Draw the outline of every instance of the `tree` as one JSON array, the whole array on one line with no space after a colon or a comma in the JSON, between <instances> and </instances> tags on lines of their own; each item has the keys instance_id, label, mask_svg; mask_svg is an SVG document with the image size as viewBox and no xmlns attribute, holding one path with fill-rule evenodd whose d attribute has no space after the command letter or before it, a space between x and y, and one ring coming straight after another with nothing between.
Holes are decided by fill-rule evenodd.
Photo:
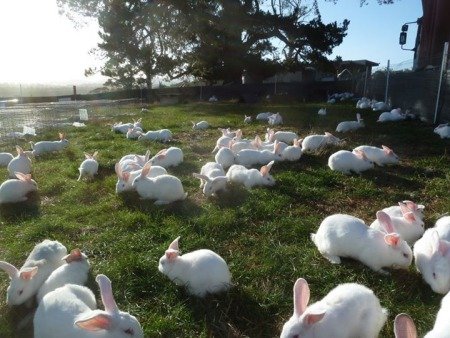
<instances>
[{"instance_id":1,"label":"tree","mask_svg":"<svg viewBox=\"0 0 450 338\"><path fill-rule=\"evenodd\" d=\"M101 29L100 35L103 41L98 45L107 60L101 72L110 77L110 82L129 87L143 78L150 88L152 78L157 75L166 75L171 79L185 75L190 75L209 81L240 82L244 72L254 78L260 79L272 75L283 66L291 69L309 65L329 65L326 55L330 54L333 48L341 43L348 26L347 19L340 26L336 22L324 25L318 12L316 0L309 6L302 5L302 0L218 0L166 0L162 1L140 0L125 1L115 0L57 0L60 10L73 19L89 16L97 18Z\"/></svg>"}]
</instances>

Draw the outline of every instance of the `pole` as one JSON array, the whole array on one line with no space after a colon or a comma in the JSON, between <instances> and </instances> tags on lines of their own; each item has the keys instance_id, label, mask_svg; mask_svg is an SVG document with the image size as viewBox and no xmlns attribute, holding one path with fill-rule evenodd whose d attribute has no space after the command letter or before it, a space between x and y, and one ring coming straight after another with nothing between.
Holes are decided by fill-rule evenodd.
<instances>
[{"instance_id":1,"label":"pole","mask_svg":"<svg viewBox=\"0 0 450 338\"><path fill-rule=\"evenodd\" d=\"M388 60L387 65L386 83L385 94L385 98L384 102L387 103L388 99L389 80L390 74L390 60Z\"/></svg>"},{"instance_id":2,"label":"pole","mask_svg":"<svg viewBox=\"0 0 450 338\"><path fill-rule=\"evenodd\" d=\"M368 67L366 64L365 78L364 85L363 95L365 98L366 94L367 85L368 73Z\"/></svg>"},{"instance_id":3,"label":"pole","mask_svg":"<svg viewBox=\"0 0 450 338\"><path fill-rule=\"evenodd\" d=\"M443 74L446 68L446 66L448 55L448 51L449 43L445 42L444 46L440 72L439 83L436 101L435 109L434 118L433 122L436 124L437 123L437 119L438 109L440 97L441 89Z\"/></svg>"}]
</instances>

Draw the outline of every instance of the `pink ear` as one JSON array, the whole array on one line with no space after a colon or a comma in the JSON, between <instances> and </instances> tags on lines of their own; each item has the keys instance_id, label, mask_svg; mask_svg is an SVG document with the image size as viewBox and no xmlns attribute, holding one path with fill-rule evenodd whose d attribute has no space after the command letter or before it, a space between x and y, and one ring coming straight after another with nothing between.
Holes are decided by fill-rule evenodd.
<instances>
[{"instance_id":1,"label":"pink ear","mask_svg":"<svg viewBox=\"0 0 450 338\"><path fill-rule=\"evenodd\" d=\"M173 261L179 256L179 252L175 250L171 249L169 249L165 251L165 255L166 257L169 261Z\"/></svg>"},{"instance_id":2,"label":"pink ear","mask_svg":"<svg viewBox=\"0 0 450 338\"><path fill-rule=\"evenodd\" d=\"M305 311L307 307L309 301L310 295L310 290L308 284L306 280L302 278L298 278L294 285L293 291L294 303L294 314L298 317L300 317Z\"/></svg>"},{"instance_id":3,"label":"pink ear","mask_svg":"<svg viewBox=\"0 0 450 338\"><path fill-rule=\"evenodd\" d=\"M179 251L179 242L180 236L179 236L170 244L168 249L170 250L171 249L177 251Z\"/></svg>"},{"instance_id":4,"label":"pink ear","mask_svg":"<svg viewBox=\"0 0 450 338\"><path fill-rule=\"evenodd\" d=\"M16 145L16 150L18 154L18 155L22 155L24 152L22 148L20 146Z\"/></svg>"},{"instance_id":5,"label":"pink ear","mask_svg":"<svg viewBox=\"0 0 450 338\"><path fill-rule=\"evenodd\" d=\"M364 159L364 153L360 150L355 150L354 153L358 158L363 159Z\"/></svg>"},{"instance_id":6,"label":"pink ear","mask_svg":"<svg viewBox=\"0 0 450 338\"><path fill-rule=\"evenodd\" d=\"M74 323L80 328L88 331L92 331L107 330L110 328L111 324L111 318L105 314L98 314L90 318L83 320L79 320Z\"/></svg>"},{"instance_id":7,"label":"pink ear","mask_svg":"<svg viewBox=\"0 0 450 338\"><path fill-rule=\"evenodd\" d=\"M440 240L439 243L439 253L443 256L445 256L448 252L450 248L450 243L444 240Z\"/></svg>"},{"instance_id":8,"label":"pink ear","mask_svg":"<svg viewBox=\"0 0 450 338\"><path fill-rule=\"evenodd\" d=\"M146 177L150 171L151 167L151 163L149 162L147 162L142 169L141 173L141 177Z\"/></svg>"},{"instance_id":9,"label":"pink ear","mask_svg":"<svg viewBox=\"0 0 450 338\"><path fill-rule=\"evenodd\" d=\"M38 267L36 266L32 268L26 268L21 271L19 271L19 275L21 279L26 280L30 280L36 275L38 271Z\"/></svg>"},{"instance_id":10,"label":"pink ear","mask_svg":"<svg viewBox=\"0 0 450 338\"><path fill-rule=\"evenodd\" d=\"M121 164L117 163L115 165L115 171L116 175L120 178L122 178L122 175L120 165Z\"/></svg>"},{"instance_id":11,"label":"pink ear","mask_svg":"<svg viewBox=\"0 0 450 338\"><path fill-rule=\"evenodd\" d=\"M123 172L122 175L122 179L124 182L128 182L130 175L130 173L128 172Z\"/></svg>"},{"instance_id":12,"label":"pink ear","mask_svg":"<svg viewBox=\"0 0 450 338\"><path fill-rule=\"evenodd\" d=\"M83 257L81 252L80 249L76 248L71 251L70 254L69 254L62 258L64 260L68 263L75 261L81 261Z\"/></svg>"},{"instance_id":13,"label":"pink ear","mask_svg":"<svg viewBox=\"0 0 450 338\"><path fill-rule=\"evenodd\" d=\"M403 213L403 217L407 220L408 223L412 223L416 221L416 219L413 212L409 212L404 214Z\"/></svg>"},{"instance_id":14,"label":"pink ear","mask_svg":"<svg viewBox=\"0 0 450 338\"><path fill-rule=\"evenodd\" d=\"M325 132L325 135L328 136L333 136L331 133L327 132Z\"/></svg>"},{"instance_id":15,"label":"pink ear","mask_svg":"<svg viewBox=\"0 0 450 338\"><path fill-rule=\"evenodd\" d=\"M393 150L386 146L382 145L383 150L384 150L387 155L393 154Z\"/></svg>"},{"instance_id":16,"label":"pink ear","mask_svg":"<svg viewBox=\"0 0 450 338\"><path fill-rule=\"evenodd\" d=\"M394 233L389 233L391 234L386 234L384 237L385 243L389 245L394 247L398 245L400 241L400 238L398 234Z\"/></svg>"},{"instance_id":17,"label":"pink ear","mask_svg":"<svg viewBox=\"0 0 450 338\"><path fill-rule=\"evenodd\" d=\"M395 232L391 219L389 215L383 211L378 211L376 214L377 219L379 222L381 224L388 234L393 233Z\"/></svg>"},{"instance_id":18,"label":"pink ear","mask_svg":"<svg viewBox=\"0 0 450 338\"><path fill-rule=\"evenodd\" d=\"M414 209L412 209L406 204L402 202L398 202L398 204L400 208L403 215L403 216L407 213L412 212L410 211L414 211Z\"/></svg>"},{"instance_id":19,"label":"pink ear","mask_svg":"<svg viewBox=\"0 0 450 338\"><path fill-rule=\"evenodd\" d=\"M104 305L106 311L110 314L114 314L119 312L118 308L113 295L112 290L111 281L106 275L100 274L96 276L96 282L98 283L100 290L101 298Z\"/></svg>"},{"instance_id":20,"label":"pink ear","mask_svg":"<svg viewBox=\"0 0 450 338\"><path fill-rule=\"evenodd\" d=\"M407 207L412 211L416 211L418 209L418 205L415 203L411 201L407 200L403 201L404 205L405 203Z\"/></svg>"},{"instance_id":21,"label":"pink ear","mask_svg":"<svg viewBox=\"0 0 450 338\"><path fill-rule=\"evenodd\" d=\"M61 141L62 140L65 138L65 134L63 133L59 133L59 137Z\"/></svg>"},{"instance_id":22,"label":"pink ear","mask_svg":"<svg viewBox=\"0 0 450 338\"><path fill-rule=\"evenodd\" d=\"M304 319L305 321L308 325L312 325L320 321L325 316L325 312L321 313L315 313L307 314Z\"/></svg>"}]
</instances>

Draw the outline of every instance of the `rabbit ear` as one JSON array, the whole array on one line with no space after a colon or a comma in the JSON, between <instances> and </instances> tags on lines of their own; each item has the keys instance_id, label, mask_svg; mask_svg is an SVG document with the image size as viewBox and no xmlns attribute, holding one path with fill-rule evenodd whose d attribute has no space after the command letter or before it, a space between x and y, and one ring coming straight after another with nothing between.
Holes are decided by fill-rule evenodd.
<instances>
[{"instance_id":1,"label":"rabbit ear","mask_svg":"<svg viewBox=\"0 0 450 338\"><path fill-rule=\"evenodd\" d=\"M383 211L379 211L376 213L376 217L379 222L386 231L386 233L390 234L395 232L392 222L392 221L389 215Z\"/></svg>"},{"instance_id":2,"label":"rabbit ear","mask_svg":"<svg viewBox=\"0 0 450 338\"><path fill-rule=\"evenodd\" d=\"M410 316L404 313L400 313L402 314L397 315L394 321L394 328L395 338L417 338L417 333L416 328L413 321Z\"/></svg>"},{"instance_id":3,"label":"rabbit ear","mask_svg":"<svg viewBox=\"0 0 450 338\"><path fill-rule=\"evenodd\" d=\"M18 155L22 155L24 152L22 148L20 146L16 145L16 150Z\"/></svg>"},{"instance_id":4,"label":"rabbit ear","mask_svg":"<svg viewBox=\"0 0 450 338\"><path fill-rule=\"evenodd\" d=\"M112 321L110 316L106 315L107 314L100 313L86 319L83 319L75 321L75 323L78 327L87 331L109 330Z\"/></svg>"},{"instance_id":5,"label":"rabbit ear","mask_svg":"<svg viewBox=\"0 0 450 338\"><path fill-rule=\"evenodd\" d=\"M431 243L432 253L438 252L440 244L440 240L438 232L436 230L432 230L431 239Z\"/></svg>"},{"instance_id":6,"label":"rabbit ear","mask_svg":"<svg viewBox=\"0 0 450 338\"><path fill-rule=\"evenodd\" d=\"M19 272L19 277L24 280L30 280L36 275L38 271L38 267L36 266L35 266L31 268L25 268L20 271Z\"/></svg>"},{"instance_id":7,"label":"rabbit ear","mask_svg":"<svg viewBox=\"0 0 450 338\"><path fill-rule=\"evenodd\" d=\"M219 176L215 177L215 178L211 180L211 183L214 185L218 184L223 181L227 181L227 176Z\"/></svg>"},{"instance_id":8,"label":"rabbit ear","mask_svg":"<svg viewBox=\"0 0 450 338\"><path fill-rule=\"evenodd\" d=\"M333 135L331 133L327 132L325 132L325 136L327 136L332 137Z\"/></svg>"},{"instance_id":9,"label":"rabbit ear","mask_svg":"<svg viewBox=\"0 0 450 338\"><path fill-rule=\"evenodd\" d=\"M130 173L128 172L123 172L121 176L121 179L126 182L128 182L128 181L130 177Z\"/></svg>"},{"instance_id":10,"label":"rabbit ear","mask_svg":"<svg viewBox=\"0 0 450 338\"><path fill-rule=\"evenodd\" d=\"M196 173L193 173L192 175L197 178L200 179L202 179L208 182L210 182L211 181L209 177L208 176Z\"/></svg>"},{"instance_id":11,"label":"rabbit ear","mask_svg":"<svg viewBox=\"0 0 450 338\"><path fill-rule=\"evenodd\" d=\"M145 154L145 158L144 159L146 163L149 159L151 154L151 153L149 149L148 149Z\"/></svg>"},{"instance_id":12,"label":"rabbit ear","mask_svg":"<svg viewBox=\"0 0 450 338\"><path fill-rule=\"evenodd\" d=\"M89 153L84 153L86 159L92 159L92 155L88 154Z\"/></svg>"},{"instance_id":13,"label":"rabbit ear","mask_svg":"<svg viewBox=\"0 0 450 338\"><path fill-rule=\"evenodd\" d=\"M25 174L18 172L14 172L15 176L20 180L26 182L31 180L31 174Z\"/></svg>"},{"instance_id":14,"label":"rabbit ear","mask_svg":"<svg viewBox=\"0 0 450 338\"><path fill-rule=\"evenodd\" d=\"M393 150L386 146L382 145L382 148L387 155L393 154Z\"/></svg>"},{"instance_id":15,"label":"rabbit ear","mask_svg":"<svg viewBox=\"0 0 450 338\"><path fill-rule=\"evenodd\" d=\"M92 158L95 159L96 159L98 155L98 151L96 151L92 154Z\"/></svg>"},{"instance_id":16,"label":"rabbit ear","mask_svg":"<svg viewBox=\"0 0 450 338\"><path fill-rule=\"evenodd\" d=\"M364 152L364 151L357 149L359 150L355 150L354 153L357 157L363 160L367 160L367 158Z\"/></svg>"},{"instance_id":17,"label":"rabbit ear","mask_svg":"<svg viewBox=\"0 0 450 338\"><path fill-rule=\"evenodd\" d=\"M300 317L305 311L307 307L309 301L310 295L310 290L308 284L306 280L302 278L298 278L294 285L293 291L294 303L294 315L298 317Z\"/></svg>"},{"instance_id":18,"label":"rabbit ear","mask_svg":"<svg viewBox=\"0 0 450 338\"><path fill-rule=\"evenodd\" d=\"M179 251L179 242L180 236L179 236L169 245L168 249L171 250Z\"/></svg>"},{"instance_id":19,"label":"rabbit ear","mask_svg":"<svg viewBox=\"0 0 450 338\"><path fill-rule=\"evenodd\" d=\"M116 163L115 166L115 172L118 177L122 179L122 171L119 163Z\"/></svg>"},{"instance_id":20,"label":"rabbit ear","mask_svg":"<svg viewBox=\"0 0 450 338\"><path fill-rule=\"evenodd\" d=\"M62 258L62 260L64 260L68 263L70 263L74 261L81 261L83 258L83 256L80 250L81 249L76 248L71 251L70 254L67 255Z\"/></svg>"},{"instance_id":21,"label":"rabbit ear","mask_svg":"<svg viewBox=\"0 0 450 338\"><path fill-rule=\"evenodd\" d=\"M361 120L361 116L360 113L357 113L356 116L357 117L357 121L360 121Z\"/></svg>"},{"instance_id":22,"label":"rabbit ear","mask_svg":"<svg viewBox=\"0 0 450 338\"><path fill-rule=\"evenodd\" d=\"M444 240L440 240L439 243L439 253L443 256L445 256L448 252L450 248L450 243Z\"/></svg>"},{"instance_id":23,"label":"rabbit ear","mask_svg":"<svg viewBox=\"0 0 450 338\"><path fill-rule=\"evenodd\" d=\"M147 162L142 169L141 173L141 177L143 177L147 176L150 171L152 162Z\"/></svg>"},{"instance_id":24,"label":"rabbit ear","mask_svg":"<svg viewBox=\"0 0 450 338\"><path fill-rule=\"evenodd\" d=\"M384 237L385 242L387 245L395 247L396 246L400 243L400 238L398 234L394 233L388 233L390 234L386 234Z\"/></svg>"},{"instance_id":25,"label":"rabbit ear","mask_svg":"<svg viewBox=\"0 0 450 338\"><path fill-rule=\"evenodd\" d=\"M416 218L413 212L408 212L403 214L404 219L409 223L414 223L416 220Z\"/></svg>"},{"instance_id":26,"label":"rabbit ear","mask_svg":"<svg viewBox=\"0 0 450 338\"><path fill-rule=\"evenodd\" d=\"M415 203L412 201L406 200L402 202L412 211L415 211L419 209L419 206ZM424 208L423 206L422 210Z\"/></svg>"},{"instance_id":27,"label":"rabbit ear","mask_svg":"<svg viewBox=\"0 0 450 338\"><path fill-rule=\"evenodd\" d=\"M111 283L110 279L106 276L102 274L98 274L96 278L96 282L98 283L100 289L101 297L103 303L106 311L107 312L111 314L116 313L119 311L116 303L113 296L112 290Z\"/></svg>"},{"instance_id":28,"label":"rabbit ear","mask_svg":"<svg viewBox=\"0 0 450 338\"><path fill-rule=\"evenodd\" d=\"M59 133L59 136L60 140L66 139L65 138L65 134L63 133Z\"/></svg>"},{"instance_id":29,"label":"rabbit ear","mask_svg":"<svg viewBox=\"0 0 450 338\"><path fill-rule=\"evenodd\" d=\"M322 320L326 313L326 311L322 311L324 312L309 313L305 315L304 320L306 324L311 325L312 325Z\"/></svg>"},{"instance_id":30,"label":"rabbit ear","mask_svg":"<svg viewBox=\"0 0 450 338\"><path fill-rule=\"evenodd\" d=\"M4 271L8 274L10 278L12 278L18 275L19 271L16 267L11 264L4 261L0 261L0 269Z\"/></svg>"},{"instance_id":31,"label":"rabbit ear","mask_svg":"<svg viewBox=\"0 0 450 338\"><path fill-rule=\"evenodd\" d=\"M265 176L269 174L271 168L274 163L274 161L269 162L267 165L261 167L260 170L260 174L261 172L262 176Z\"/></svg>"}]
</instances>

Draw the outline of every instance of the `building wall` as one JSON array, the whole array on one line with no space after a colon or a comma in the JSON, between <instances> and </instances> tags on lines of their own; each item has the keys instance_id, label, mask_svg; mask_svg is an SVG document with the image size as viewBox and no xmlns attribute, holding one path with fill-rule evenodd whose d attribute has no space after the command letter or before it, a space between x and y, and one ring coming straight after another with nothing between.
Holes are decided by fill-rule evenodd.
<instances>
[{"instance_id":1,"label":"building wall","mask_svg":"<svg viewBox=\"0 0 450 338\"><path fill-rule=\"evenodd\" d=\"M423 15L420 32L420 41L417 53L417 68L420 69L430 65L439 66L443 49L444 42L450 41L450 0L422 0Z\"/></svg>"}]
</instances>

